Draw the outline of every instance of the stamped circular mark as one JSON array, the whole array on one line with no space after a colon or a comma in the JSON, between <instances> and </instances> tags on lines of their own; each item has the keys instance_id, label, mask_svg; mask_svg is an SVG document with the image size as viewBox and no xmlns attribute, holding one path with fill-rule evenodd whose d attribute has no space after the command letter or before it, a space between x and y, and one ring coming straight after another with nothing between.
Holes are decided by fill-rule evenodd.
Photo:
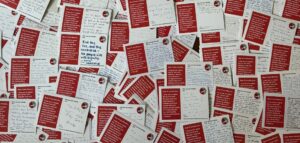
<instances>
[{"instance_id":1,"label":"stamped circular mark","mask_svg":"<svg viewBox=\"0 0 300 143\"><path fill-rule=\"evenodd\" d=\"M138 107L137 109L137 113L141 114L142 112L143 114L144 110L142 107Z\"/></svg>"},{"instance_id":2,"label":"stamped circular mark","mask_svg":"<svg viewBox=\"0 0 300 143\"><path fill-rule=\"evenodd\" d=\"M253 118L252 120L252 124L255 124L256 122L256 118Z\"/></svg>"},{"instance_id":3,"label":"stamped circular mark","mask_svg":"<svg viewBox=\"0 0 300 143\"><path fill-rule=\"evenodd\" d=\"M39 137L40 142L41 141L45 141L46 137L44 134L40 134Z\"/></svg>"},{"instance_id":4,"label":"stamped circular mark","mask_svg":"<svg viewBox=\"0 0 300 143\"><path fill-rule=\"evenodd\" d=\"M102 44L103 43L106 41L106 37L104 36L100 36L99 40Z\"/></svg>"},{"instance_id":5,"label":"stamped circular mark","mask_svg":"<svg viewBox=\"0 0 300 143\"><path fill-rule=\"evenodd\" d=\"M105 17L108 17L109 16L109 12L107 11L103 11L102 15Z\"/></svg>"},{"instance_id":6,"label":"stamped circular mark","mask_svg":"<svg viewBox=\"0 0 300 143\"><path fill-rule=\"evenodd\" d=\"M206 89L204 88L200 88L200 94L204 95L205 93L206 95Z\"/></svg>"},{"instance_id":7,"label":"stamped circular mark","mask_svg":"<svg viewBox=\"0 0 300 143\"><path fill-rule=\"evenodd\" d=\"M222 124L225 125L228 123L228 119L224 117L223 119L222 117Z\"/></svg>"},{"instance_id":8,"label":"stamped circular mark","mask_svg":"<svg viewBox=\"0 0 300 143\"><path fill-rule=\"evenodd\" d=\"M226 74L229 73L229 68L227 67L223 67L222 70L222 72Z\"/></svg>"},{"instance_id":9,"label":"stamped circular mark","mask_svg":"<svg viewBox=\"0 0 300 143\"><path fill-rule=\"evenodd\" d=\"M168 45L169 44L169 40L167 39L163 39L163 43L164 45Z\"/></svg>"},{"instance_id":10,"label":"stamped circular mark","mask_svg":"<svg viewBox=\"0 0 300 143\"><path fill-rule=\"evenodd\" d=\"M2 95L1 93L1 98L7 98L7 96L4 92Z\"/></svg>"},{"instance_id":11,"label":"stamped circular mark","mask_svg":"<svg viewBox=\"0 0 300 143\"><path fill-rule=\"evenodd\" d=\"M87 102L83 102L81 105L82 109L87 109L88 107L88 103Z\"/></svg>"},{"instance_id":12,"label":"stamped circular mark","mask_svg":"<svg viewBox=\"0 0 300 143\"><path fill-rule=\"evenodd\" d=\"M248 48L247 47L246 44L241 44L240 47L241 50L244 51Z\"/></svg>"},{"instance_id":13,"label":"stamped circular mark","mask_svg":"<svg viewBox=\"0 0 300 143\"><path fill-rule=\"evenodd\" d=\"M258 92L257 91L254 95L255 100L256 99L260 99L260 93Z\"/></svg>"},{"instance_id":14,"label":"stamped circular mark","mask_svg":"<svg viewBox=\"0 0 300 143\"><path fill-rule=\"evenodd\" d=\"M99 79L99 84L103 84L105 81L106 80L102 77L100 78Z\"/></svg>"},{"instance_id":15,"label":"stamped circular mark","mask_svg":"<svg viewBox=\"0 0 300 143\"><path fill-rule=\"evenodd\" d=\"M11 11L11 13L13 16L17 15L17 12L13 11Z\"/></svg>"},{"instance_id":16,"label":"stamped circular mark","mask_svg":"<svg viewBox=\"0 0 300 143\"><path fill-rule=\"evenodd\" d=\"M50 64L53 65L55 65L57 61L56 60L55 58L51 58L50 60Z\"/></svg>"},{"instance_id":17,"label":"stamped circular mark","mask_svg":"<svg viewBox=\"0 0 300 143\"><path fill-rule=\"evenodd\" d=\"M147 140L151 141L152 140L154 139L154 135L150 133L150 134L147 135Z\"/></svg>"},{"instance_id":18,"label":"stamped circular mark","mask_svg":"<svg viewBox=\"0 0 300 143\"><path fill-rule=\"evenodd\" d=\"M205 67L206 72L207 71L211 70L211 65L210 64L206 64Z\"/></svg>"},{"instance_id":19,"label":"stamped circular mark","mask_svg":"<svg viewBox=\"0 0 300 143\"><path fill-rule=\"evenodd\" d=\"M29 103L29 107L32 108L36 107L36 102L32 101Z\"/></svg>"},{"instance_id":20,"label":"stamped circular mark","mask_svg":"<svg viewBox=\"0 0 300 143\"><path fill-rule=\"evenodd\" d=\"M219 2L221 1L218 0L214 1L214 5L215 7L219 7L221 3Z\"/></svg>"},{"instance_id":21,"label":"stamped circular mark","mask_svg":"<svg viewBox=\"0 0 300 143\"><path fill-rule=\"evenodd\" d=\"M290 23L289 26L290 29L295 29L295 27L296 27L294 23Z\"/></svg>"}]
</instances>

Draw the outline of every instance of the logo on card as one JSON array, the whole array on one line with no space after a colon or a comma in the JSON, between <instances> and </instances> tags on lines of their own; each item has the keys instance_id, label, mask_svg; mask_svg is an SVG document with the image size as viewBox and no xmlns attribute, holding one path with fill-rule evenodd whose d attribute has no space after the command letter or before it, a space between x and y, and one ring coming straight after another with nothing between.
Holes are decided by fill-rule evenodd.
<instances>
[{"instance_id":1,"label":"logo on card","mask_svg":"<svg viewBox=\"0 0 300 143\"><path fill-rule=\"evenodd\" d=\"M224 74L225 72L225 74L229 72L229 68L227 67L223 67L222 70Z\"/></svg>"},{"instance_id":2,"label":"logo on card","mask_svg":"<svg viewBox=\"0 0 300 143\"><path fill-rule=\"evenodd\" d=\"M30 109L31 108L35 108L36 107L36 103L33 101L32 100L29 104Z\"/></svg>"},{"instance_id":3,"label":"logo on card","mask_svg":"<svg viewBox=\"0 0 300 143\"><path fill-rule=\"evenodd\" d=\"M252 120L252 124L255 124L256 122L256 118L253 118Z\"/></svg>"},{"instance_id":4,"label":"logo on card","mask_svg":"<svg viewBox=\"0 0 300 143\"><path fill-rule=\"evenodd\" d=\"M88 103L87 102L83 102L81 105L82 110L83 109L87 109L88 107Z\"/></svg>"},{"instance_id":5,"label":"logo on card","mask_svg":"<svg viewBox=\"0 0 300 143\"><path fill-rule=\"evenodd\" d=\"M4 92L2 95L1 93L1 98L7 98L7 96Z\"/></svg>"},{"instance_id":6,"label":"logo on card","mask_svg":"<svg viewBox=\"0 0 300 143\"><path fill-rule=\"evenodd\" d=\"M290 29L295 29L295 27L296 27L294 23L290 23L289 26Z\"/></svg>"},{"instance_id":7,"label":"logo on card","mask_svg":"<svg viewBox=\"0 0 300 143\"><path fill-rule=\"evenodd\" d=\"M221 3L219 2L221 1L218 0L214 1L214 5L215 7L219 7Z\"/></svg>"},{"instance_id":8,"label":"logo on card","mask_svg":"<svg viewBox=\"0 0 300 143\"><path fill-rule=\"evenodd\" d=\"M205 88L201 88L200 90L200 94L204 95L205 93L206 95L206 89Z\"/></svg>"},{"instance_id":9,"label":"logo on card","mask_svg":"<svg viewBox=\"0 0 300 143\"><path fill-rule=\"evenodd\" d=\"M106 37L104 36L100 36L99 40L102 44L103 43L106 41Z\"/></svg>"},{"instance_id":10,"label":"logo on card","mask_svg":"<svg viewBox=\"0 0 300 143\"><path fill-rule=\"evenodd\" d=\"M241 44L243 45L240 45L240 49L243 51L247 49L247 46L245 44Z\"/></svg>"},{"instance_id":11,"label":"logo on card","mask_svg":"<svg viewBox=\"0 0 300 143\"><path fill-rule=\"evenodd\" d=\"M260 99L260 93L256 92L254 95L255 100L256 99Z\"/></svg>"},{"instance_id":12,"label":"logo on card","mask_svg":"<svg viewBox=\"0 0 300 143\"><path fill-rule=\"evenodd\" d=\"M147 135L147 139L150 140L150 141L154 139L154 135L150 133L150 134Z\"/></svg>"},{"instance_id":13,"label":"logo on card","mask_svg":"<svg viewBox=\"0 0 300 143\"><path fill-rule=\"evenodd\" d=\"M102 77L100 78L99 79L99 84L103 84L105 81L106 80Z\"/></svg>"},{"instance_id":14,"label":"logo on card","mask_svg":"<svg viewBox=\"0 0 300 143\"><path fill-rule=\"evenodd\" d=\"M163 43L164 45L168 45L169 44L169 40L167 39L163 39Z\"/></svg>"},{"instance_id":15,"label":"logo on card","mask_svg":"<svg viewBox=\"0 0 300 143\"><path fill-rule=\"evenodd\" d=\"M142 107L138 107L137 109L137 113L142 114L144 110Z\"/></svg>"},{"instance_id":16,"label":"logo on card","mask_svg":"<svg viewBox=\"0 0 300 143\"><path fill-rule=\"evenodd\" d=\"M40 142L41 141L45 141L46 137L44 134L40 134L39 137Z\"/></svg>"},{"instance_id":17,"label":"logo on card","mask_svg":"<svg viewBox=\"0 0 300 143\"><path fill-rule=\"evenodd\" d=\"M13 11L11 11L11 13L13 16L17 15L17 12Z\"/></svg>"},{"instance_id":18,"label":"logo on card","mask_svg":"<svg viewBox=\"0 0 300 143\"><path fill-rule=\"evenodd\" d=\"M109 12L107 11L103 11L102 15L105 17L108 17L109 16Z\"/></svg>"},{"instance_id":19,"label":"logo on card","mask_svg":"<svg viewBox=\"0 0 300 143\"><path fill-rule=\"evenodd\" d=\"M56 63L56 59L55 58L51 58L50 60L50 64L53 65L57 64Z\"/></svg>"},{"instance_id":20,"label":"logo on card","mask_svg":"<svg viewBox=\"0 0 300 143\"><path fill-rule=\"evenodd\" d=\"M228 119L224 117L223 119L222 117L222 121L221 121L223 125L226 125L228 123Z\"/></svg>"},{"instance_id":21,"label":"logo on card","mask_svg":"<svg viewBox=\"0 0 300 143\"><path fill-rule=\"evenodd\" d=\"M205 67L206 72L207 71L211 70L211 65L210 64L206 64Z\"/></svg>"}]
</instances>

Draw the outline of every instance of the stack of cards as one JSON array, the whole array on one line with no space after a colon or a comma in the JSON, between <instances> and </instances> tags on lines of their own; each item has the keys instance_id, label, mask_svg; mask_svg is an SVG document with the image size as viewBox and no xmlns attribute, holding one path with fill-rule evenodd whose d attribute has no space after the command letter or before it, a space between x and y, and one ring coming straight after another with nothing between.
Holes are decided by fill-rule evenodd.
<instances>
[{"instance_id":1,"label":"stack of cards","mask_svg":"<svg viewBox=\"0 0 300 143\"><path fill-rule=\"evenodd\" d=\"M300 143L300 0L0 0L0 143L204 143Z\"/></svg>"}]
</instances>

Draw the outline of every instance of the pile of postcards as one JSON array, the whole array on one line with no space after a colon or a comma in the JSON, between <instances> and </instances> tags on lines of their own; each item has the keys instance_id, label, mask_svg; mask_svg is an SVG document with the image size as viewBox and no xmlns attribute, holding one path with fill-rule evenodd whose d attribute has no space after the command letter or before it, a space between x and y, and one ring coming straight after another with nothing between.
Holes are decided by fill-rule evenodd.
<instances>
[{"instance_id":1,"label":"pile of postcards","mask_svg":"<svg viewBox=\"0 0 300 143\"><path fill-rule=\"evenodd\" d=\"M300 0L0 0L0 143L162 143L300 143Z\"/></svg>"}]
</instances>

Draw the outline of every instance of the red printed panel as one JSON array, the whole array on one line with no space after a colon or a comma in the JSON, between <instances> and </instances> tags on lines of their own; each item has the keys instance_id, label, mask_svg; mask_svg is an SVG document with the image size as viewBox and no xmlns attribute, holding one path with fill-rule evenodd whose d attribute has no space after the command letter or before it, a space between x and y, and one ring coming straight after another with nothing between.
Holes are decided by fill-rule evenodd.
<instances>
[{"instance_id":1,"label":"red printed panel","mask_svg":"<svg viewBox=\"0 0 300 143\"><path fill-rule=\"evenodd\" d=\"M97 74L99 70L99 68L95 68L85 67L80 67L78 71L79 72L86 73L90 73Z\"/></svg>"},{"instance_id":2,"label":"red printed panel","mask_svg":"<svg viewBox=\"0 0 300 143\"><path fill-rule=\"evenodd\" d=\"M274 134L276 135L273 135L269 137L265 138L261 140L261 143L281 143L281 139L279 134Z\"/></svg>"},{"instance_id":3,"label":"red printed panel","mask_svg":"<svg viewBox=\"0 0 300 143\"><path fill-rule=\"evenodd\" d=\"M189 49L181 44L174 40L172 43L173 54L174 56L175 62L179 62L183 61L183 60L188 53Z\"/></svg>"},{"instance_id":4,"label":"red printed panel","mask_svg":"<svg viewBox=\"0 0 300 143\"><path fill-rule=\"evenodd\" d=\"M61 0L60 6L61 5L65 4L63 3L74 4L79 5L80 4L80 0Z\"/></svg>"},{"instance_id":5,"label":"red printed panel","mask_svg":"<svg viewBox=\"0 0 300 143\"><path fill-rule=\"evenodd\" d=\"M163 79L156 79L156 85L157 95L158 97L157 98L159 103L159 96L160 98L159 91L161 86L162 88L165 84L165 80Z\"/></svg>"},{"instance_id":6,"label":"red printed panel","mask_svg":"<svg viewBox=\"0 0 300 143\"><path fill-rule=\"evenodd\" d=\"M66 6L65 8L63 20L62 27L62 32L80 32L81 30L81 26L82 22L83 14L84 9L83 8L79 8Z\"/></svg>"},{"instance_id":7,"label":"red printed panel","mask_svg":"<svg viewBox=\"0 0 300 143\"><path fill-rule=\"evenodd\" d=\"M163 131L163 132L157 142L158 143L180 143L180 138L177 137L173 135L166 131Z\"/></svg>"},{"instance_id":8,"label":"red printed panel","mask_svg":"<svg viewBox=\"0 0 300 143\"><path fill-rule=\"evenodd\" d=\"M215 95L214 107L215 107L231 110L233 109L234 99L235 93L235 89L220 87L217 86L216 88Z\"/></svg>"},{"instance_id":9,"label":"red printed panel","mask_svg":"<svg viewBox=\"0 0 300 143\"><path fill-rule=\"evenodd\" d=\"M59 131L52 130L50 129L46 129L44 128L41 130L49 135L47 139L50 140L61 140L62 138L62 133Z\"/></svg>"},{"instance_id":10,"label":"red printed panel","mask_svg":"<svg viewBox=\"0 0 300 143\"><path fill-rule=\"evenodd\" d=\"M117 56L117 53L107 53L106 61L106 65L111 66L112 65L114 61Z\"/></svg>"},{"instance_id":11,"label":"red printed panel","mask_svg":"<svg viewBox=\"0 0 300 143\"><path fill-rule=\"evenodd\" d=\"M245 39L252 42L260 44L263 44L266 36L268 27L270 22L271 17L267 15L262 14L254 11L250 20L249 26L246 34Z\"/></svg>"},{"instance_id":12,"label":"red printed panel","mask_svg":"<svg viewBox=\"0 0 300 143\"><path fill-rule=\"evenodd\" d=\"M300 141L300 133L291 133L289 134L283 134L283 142L286 143L299 143Z\"/></svg>"},{"instance_id":13,"label":"red printed panel","mask_svg":"<svg viewBox=\"0 0 300 143\"><path fill-rule=\"evenodd\" d=\"M167 65L166 68L167 86L177 86L175 85L182 86L180 85L185 86L186 84L186 76L185 65L183 64L173 64L171 65Z\"/></svg>"},{"instance_id":14,"label":"red printed panel","mask_svg":"<svg viewBox=\"0 0 300 143\"><path fill-rule=\"evenodd\" d=\"M161 115L163 120L176 120L181 119L181 111L180 94L180 90L179 88L177 89L162 89L161 92L162 99L161 103L162 107L161 107L162 112Z\"/></svg>"},{"instance_id":15,"label":"red printed panel","mask_svg":"<svg viewBox=\"0 0 300 143\"><path fill-rule=\"evenodd\" d=\"M225 9L225 13L239 16L243 16L246 3L246 0L227 0Z\"/></svg>"},{"instance_id":16,"label":"red printed panel","mask_svg":"<svg viewBox=\"0 0 300 143\"><path fill-rule=\"evenodd\" d=\"M131 124L130 122L121 117L117 115L114 115L110 122L101 139L99 140L103 143L121 143L125 135Z\"/></svg>"},{"instance_id":17,"label":"red printed panel","mask_svg":"<svg viewBox=\"0 0 300 143\"><path fill-rule=\"evenodd\" d=\"M0 134L0 142L14 142L15 138L16 138L17 134Z\"/></svg>"},{"instance_id":18,"label":"red printed panel","mask_svg":"<svg viewBox=\"0 0 300 143\"><path fill-rule=\"evenodd\" d=\"M295 20L300 21L300 1L298 0L286 0L285 6L283 12L282 16L286 18L292 19Z\"/></svg>"},{"instance_id":19,"label":"red printed panel","mask_svg":"<svg viewBox=\"0 0 300 143\"><path fill-rule=\"evenodd\" d=\"M255 132L260 134L263 135L267 135L271 133L277 131L275 129L263 128L262 125L262 114L264 113L261 113L259 120L259 121L256 128L255 127Z\"/></svg>"},{"instance_id":20,"label":"red printed panel","mask_svg":"<svg viewBox=\"0 0 300 143\"><path fill-rule=\"evenodd\" d=\"M43 99L38 120L38 125L44 126L52 128L56 128L58 119L61 106L62 102L62 98L46 95L45 95Z\"/></svg>"},{"instance_id":21,"label":"red printed panel","mask_svg":"<svg viewBox=\"0 0 300 143\"><path fill-rule=\"evenodd\" d=\"M270 71L282 71L289 70L290 63L291 57L291 55L292 47L290 46L275 44L273 44L271 56L270 69Z\"/></svg>"},{"instance_id":22,"label":"red printed panel","mask_svg":"<svg viewBox=\"0 0 300 143\"><path fill-rule=\"evenodd\" d=\"M149 26L149 19L148 15L147 4L146 0L128 0L129 11L131 26L131 28L140 28Z\"/></svg>"},{"instance_id":23,"label":"red printed panel","mask_svg":"<svg viewBox=\"0 0 300 143\"><path fill-rule=\"evenodd\" d=\"M113 112L113 111L117 110L117 107L115 106L98 106L98 111L97 126L97 136L101 136L100 135L104 128L108 120Z\"/></svg>"},{"instance_id":24,"label":"red printed panel","mask_svg":"<svg viewBox=\"0 0 300 143\"><path fill-rule=\"evenodd\" d=\"M197 24L196 13L195 4L193 3L189 4L183 4L177 5L177 13L178 21L179 33L190 33L197 32Z\"/></svg>"},{"instance_id":25,"label":"red printed panel","mask_svg":"<svg viewBox=\"0 0 300 143\"><path fill-rule=\"evenodd\" d=\"M136 94L143 100L149 96L155 89L155 85L153 81L147 76L141 76L140 78L136 80L136 82L131 85L132 86L128 88L127 91L125 91L123 95L128 99L134 94Z\"/></svg>"},{"instance_id":26,"label":"red printed panel","mask_svg":"<svg viewBox=\"0 0 300 143\"><path fill-rule=\"evenodd\" d=\"M167 37L169 35L171 28L171 26L166 26L162 27L158 27L157 30L157 36L158 38L163 37Z\"/></svg>"},{"instance_id":27,"label":"red printed panel","mask_svg":"<svg viewBox=\"0 0 300 143\"><path fill-rule=\"evenodd\" d=\"M73 97L77 96L76 95L78 84L80 76L80 74L68 72L62 71L60 75L60 77L57 90L57 94Z\"/></svg>"},{"instance_id":28,"label":"red printed panel","mask_svg":"<svg viewBox=\"0 0 300 143\"><path fill-rule=\"evenodd\" d=\"M128 10L126 8L126 0L120 0L120 2L124 11Z\"/></svg>"},{"instance_id":29,"label":"red printed panel","mask_svg":"<svg viewBox=\"0 0 300 143\"><path fill-rule=\"evenodd\" d=\"M127 22L112 22L111 27L110 47L110 51L124 51L123 44L127 44L129 41L129 27Z\"/></svg>"},{"instance_id":30,"label":"red printed panel","mask_svg":"<svg viewBox=\"0 0 300 143\"><path fill-rule=\"evenodd\" d=\"M294 38L293 44L295 44L300 45L300 38Z\"/></svg>"},{"instance_id":31,"label":"red printed panel","mask_svg":"<svg viewBox=\"0 0 300 143\"><path fill-rule=\"evenodd\" d=\"M130 75L135 75L145 73L149 72L148 71L147 61L145 51L144 44L142 43L140 44L139 44L128 46L126 48L126 52L128 64L129 70Z\"/></svg>"},{"instance_id":32,"label":"red printed panel","mask_svg":"<svg viewBox=\"0 0 300 143\"><path fill-rule=\"evenodd\" d=\"M177 122L159 122L159 118L158 116L156 127L155 132L159 133L163 127L173 132L175 131L176 123Z\"/></svg>"},{"instance_id":33,"label":"red printed panel","mask_svg":"<svg viewBox=\"0 0 300 143\"><path fill-rule=\"evenodd\" d=\"M234 140L235 143L246 143L246 139L245 134L233 134Z\"/></svg>"},{"instance_id":34,"label":"red printed panel","mask_svg":"<svg viewBox=\"0 0 300 143\"><path fill-rule=\"evenodd\" d=\"M267 92L270 93L280 93L282 92L281 83L280 74L269 74L267 75L261 75L261 79L262 89L263 93Z\"/></svg>"},{"instance_id":35,"label":"red printed panel","mask_svg":"<svg viewBox=\"0 0 300 143\"><path fill-rule=\"evenodd\" d=\"M8 40L2 39L1 40L1 49L5 46Z\"/></svg>"},{"instance_id":36,"label":"red printed panel","mask_svg":"<svg viewBox=\"0 0 300 143\"><path fill-rule=\"evenodd\" d=\"M68 64L77 65L78 63L79 49L80 39L80 35L63 35L65 34L61 35L60 55L59 63L62 64Z\"/></svg>"},{"instance_id":37,"label":"red printed panel","mask_svg":"<svg viewBox=\"0 0 300 143\"><path fill-rule=\"evenodd\" d=\"M216 43L221 41L220 32L212 32L210 33L202 33L201 36L202 43Z\"/></svg>"},{"instance_id":38,"label":"red printed panel","mask_svg":"<svg viewBox=\"0 0 300 143\"><path fill-rule=\"evenodd\" d=\"M222 58L221 47L211 47L209 48L202 48L203 60L205 62L213 62L213 65L222 65Z\"/></svg>"},{"instance_id":39,"label":"red printed panel","mask_svg":"<svg viewBox=\"0 0 300 143\"><path fill-rule=\"evenodd\" d=\"M104 96L103 103L119 104L124 104L124 101L118 99L114 97L115 92L114 88L111 88L105 97Z\"/></svg>"},{"instance_id":40,"label":"red printed panel","mask_svg":"<svg viewBox=\"0 0 300 143\"><path fill-rule=\"evenodd\" d=\"M121 88L118 93L119 96L123 90L132 82L133 82L135 78L126 78L126 80ZM125 75L122 81L124 80L126 76ZM126 74L127 76L127 73Z\"/></svg>"},{"instance_id":41,"label":"red printed panel","mask_svg":"<svg viewBox=\"0 0 300 143\"><path fill-rule=\"evenodd\" d=\"M285 97L273 97L267 96L265 100L266 100L265 111L265 127L282 128L284 127L284 122L285 104Z\"/></svg>"},{"instance_id":42,"label":"red printed panel","mask_svg":"<svg viewBox=\"0 0 300 143\"><path fill-rule=\"evenodd\" d=\"M0 0L0 3L7 6L12 8L15 9L16 9L20 1L21 0Z\"/></svg>"},{"instance_id":43,"label":"red printed panel","mask_svg":"<svg viewBox=\"0 0 300 143\"><path fill-rule=\"evenodd\" d=\"M58 76L50 76L49 79L49 83L56 83L57 77Z\"/></svg>"},{"instance_id":44,"label":"red printed panel","mask_svg":"<svg viewBox=\"0 0 300 143\"><path fill-rule=\"evenodd\" d=\"M129 104L133 104L138 105L139 103L136 99L132 99L127 103Z\"/></svg>"},{"instance_id":45,"label":"red printed panel","mask_svg":"<svg viewBox=\"0 0 300 143\"><path fill-rule=\"evenodd\" d=\"M241 78L237 79L240 81L238 82L239 84L238 86L242 88L246 88L256 90L258 90L258 78L249 78L245 77L247 78Z\"/></svg>"},{"instance_id":46,"label":"red printed panel","mask_svg":"<svg viewBox=\"0 0 300 143\"><path fill-rule=\"evenodd\" d=\"M249 19L243 19L243 28L242 35L244 35L244 33L246 29L245 30L248 20Z\"/></svg>"},{"instance_id":47,"label":"red printed panel","mask_svg":"<svg viewBox=\"0 0 300 143\"><path fill-rule=\"evenodd\" d=\"M237 59L236 64L236 69L237 75L255 75L256 73L256 57L254 56L242 56L238 55L236 61Z\"/></svg>"},{"instance_id":48,"label":"red printed panel","mask_svg":"<svg viewBox=\"0 0 300 143\"><path fill-rule=\"evenodd\" d=\"M24 28L21 29L21 30L19 39L16 51L16 56L34 56L36 50L37 44L39 37L40 32L35 30Z\"/></svg>"},{"instance_id":49,"label":"red printed panel","mask_svg":"<svg viewBox=\"0 0 300 143\"><path fill-rule=\"evenodd\" d=\"M248 46L250 50L259 51L260 50L260 46L249 43L248 42Z\"/></svg>"},{"instance_id":50,"label":"red printed panel","mask_svg":"<svg viewBox=\"0 0 300 143\"><path fill-rule=\"evenodd\" d=\"M19 99L35 99L36 97L35 86L25 86L23 87L16 87L16 98Z\"/></svg>"},{"instance_id":51,"label":"red printed panel","mask_svg":"<svg viewBox=\"0 0 300 143\"><path fill-rule=\"evenodd\" d=\"M0 101L0 132L8 132L8 127L9 123L8 125L9 110L9 101Z\"/></svg>"},{"instance_id":52,"label":"red printed panel","mask_svg":"<svg viewBox=\"0 0 300 143\"><path fill-rule=\"evenodd\" d=\"M10 85L11 89L13 89L15 84L22 84L29 83L30 75L30 59L20 58L16 59L12 59L11 62L11 66Z\"/></svg>"},{"instance_id":53,"label":"red printed panel","mask_svg":"<svg viewBox=\"0 0 300 143\"><path fill-rule=\"evenodd\" d=\"M17 23L18 26L22 26L21 25L25 19L25 16L24 15L20 15L20 16Z\"/></svg>"},{"instance_id":54,"label":"red printed panel","mask_svg":"<svg viewBox=\"0 0 300 143\"><path fill-rule=\"evenodd\" d=\"M204 131L202 123L196 123L192 124L186 125L183 126L184 134L185 139L186 143L206 143L205 138Z\"/></svg>"}]
</instances>

